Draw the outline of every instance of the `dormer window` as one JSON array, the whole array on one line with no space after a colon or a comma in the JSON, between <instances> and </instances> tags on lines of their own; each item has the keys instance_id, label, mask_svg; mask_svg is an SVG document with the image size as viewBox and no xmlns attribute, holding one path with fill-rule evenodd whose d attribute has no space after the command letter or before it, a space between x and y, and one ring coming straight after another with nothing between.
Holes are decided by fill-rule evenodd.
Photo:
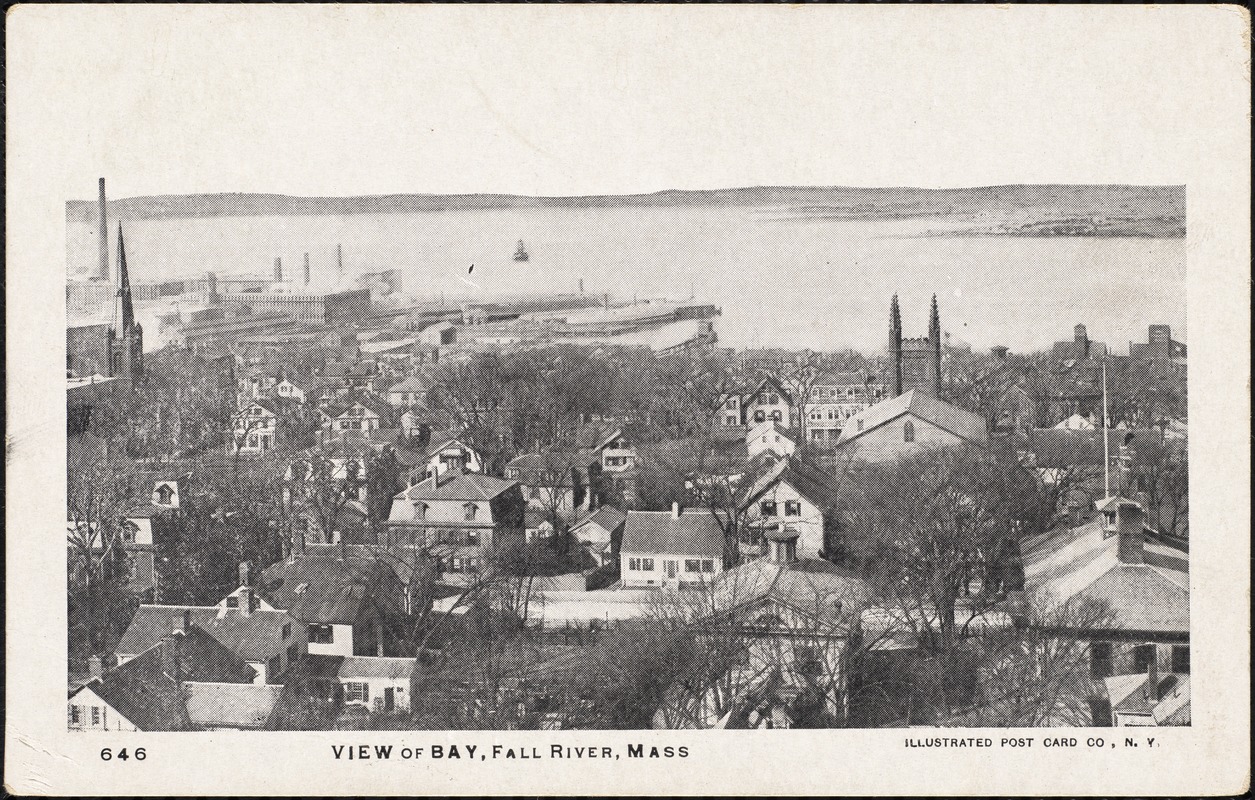
<instances>
[{"instance_id":1,"label":"dormer window","mask_svg":"<svg viewBox=\"0 0 1255 800\"><path fill-rule=\"evenodd\" d=\"M477 505L473 503L467 503L463 505L464 511L464 519L467 521L474 521L476 517Z\"/></svg>"}]
</instances>

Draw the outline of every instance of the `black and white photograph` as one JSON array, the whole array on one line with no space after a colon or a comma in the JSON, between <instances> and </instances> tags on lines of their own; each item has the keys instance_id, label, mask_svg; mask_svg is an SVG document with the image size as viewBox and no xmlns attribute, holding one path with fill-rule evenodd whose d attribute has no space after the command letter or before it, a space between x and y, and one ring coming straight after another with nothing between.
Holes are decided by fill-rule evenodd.
<instances>
[{"instance_id":1,"label":"black and white photograph","mask_svg":"<svg viewBox=\"0 0 1255 800\"><path fill-rule=\"evenodd\" d=\"M1202 627L1217 621L1198 604L1231 538L1249 549L1249 488L1213 465L1219 449L1249 447L1249 326L1216 327L1227 272L1197 267L1218 223L1198 223L1199 168L1155 163L1158 149L1184 145L1143 116L1154 39L1200 42L1210 30L1135 18L1111 54L1094 35L1073 64L1061 42L1074 11L981 9L946 34L892 10L759 7L702 21L690 9L245 7L196 10L171 6L73 15L18 9L46 22L9 59L55 63L78 128L47 156L76 148L39 189L46 237L40 343L19 357L37 366L44 423L9 428L9 461L37 450L44 479L7 488L40 494L53 515L35 526L49 556L64 513L64 573L24 576L43 597L42 676L63 698L39 714L110 773L144 770L168 742L244 743L251 772L307 735L323 743L292 756L314 774L350 759L425 760L431 777L536 758L581 792L574 768L720 770L731 736L750 736L759 761L801 745L808 755L751 791L815 786L788 775L835 743L878 735L905 772L913 758L1038 757L1042 773L1069 770L1068 757L1130 760L1189 737ZM1221 418L1217 369L1248 392ZM1249 572L1206 607L1245 608ZM60 30L82 53L29 55ZM878 66L895 57L946 65L938 74ZM61 288L64 292L64 448L59 417ZM398 784L335 784L363 795ZM34 143L10 120L10 147ZM1249 223L1233 251L1249 259ZM1017 51L1038 22L1045 38Z\"/></svg>"}]
</instances>

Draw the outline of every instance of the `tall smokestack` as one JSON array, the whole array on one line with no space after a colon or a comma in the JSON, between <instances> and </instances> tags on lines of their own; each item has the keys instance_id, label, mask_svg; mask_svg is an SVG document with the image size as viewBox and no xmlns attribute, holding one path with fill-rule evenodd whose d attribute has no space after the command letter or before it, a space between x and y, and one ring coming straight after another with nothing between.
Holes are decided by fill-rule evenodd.
<instances>
[{"instance_id":1,"label":"tall smokestack","mask_svg":"<svg viewBox=\"0 0 1255 800\"><path fill-rule=\"evenodd\" d=\"M303 282L306 287L310 284L310 268L309 253L305 252L303 260Z\"/></svg>"},{"instance_id":2,"label":"tall smokestack","mask_svg":"<svg viewBox=\"0 0 1255 800\"><path fill-rule=\"evenodd\" d=\"M282 264L281 257L276 257L274 261L274 269L273 280L277 283L283 281Z\"/></svg>"},{"instance_id":3,"label":"tall smokestack","mask_svg":"<svg viewBox=\"0 0 1255 800\"><path fill-rule=\"evenodd\" d=\"M337 247L337 270L339 275L342 276L343 275L342 246L338 242Z\"/></svg>"},{"instance_id":4,"label":"tall smokestack","mask_svg":"<svg viewBox=\"0 0 1255 800\"><path fill-rule=\"evenodd\" d=\"M99 239L99 275L102 280L109 281L109 254L107 208L105 178L101 177L99 181L99 197L98 201L99 231L98 235Z\"/></svg>"},{"instance_id":5,"label":"tall smokestack","mask_svg":"<svg viewBox=\"0 0 1255 800\"><path fill-rule=\"evenodd\" d=\"M580 295L584 294L584 283L583 278L578 278L578 291Z\"/></svg>"}]
</instances>

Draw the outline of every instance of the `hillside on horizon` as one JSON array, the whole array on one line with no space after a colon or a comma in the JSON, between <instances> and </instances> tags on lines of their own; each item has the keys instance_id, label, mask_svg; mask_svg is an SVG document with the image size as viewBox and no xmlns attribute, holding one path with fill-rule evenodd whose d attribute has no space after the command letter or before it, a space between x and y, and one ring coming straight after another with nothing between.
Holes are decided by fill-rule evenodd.
<instances>
[{"instance_id":1,"label":"hillside on horizon","mask_svg":"<svg viewBox=\"0 0 1255 800\"><path fill-rule=\"evenodd\" d=\"M783 186L749 187L712 190L669 190L645 194L566 196L532 196L509 194L401 194L331 197L302 197L268 193L177 194L121 198L108 201L109 216L116 220L132 220L201 217L300 215L304 216L546 208L615 208L703 206L785 206L804 213L861 218L970 215L988 212L1029 211L1052 217L1106 215L1134 219L1183 218L1185 213L1185 186L1061 185L1009 185L952 189ZM95 200L69 200L66 205L67 222L94 222L97 213Z\"/></svg>"}]
</instances>

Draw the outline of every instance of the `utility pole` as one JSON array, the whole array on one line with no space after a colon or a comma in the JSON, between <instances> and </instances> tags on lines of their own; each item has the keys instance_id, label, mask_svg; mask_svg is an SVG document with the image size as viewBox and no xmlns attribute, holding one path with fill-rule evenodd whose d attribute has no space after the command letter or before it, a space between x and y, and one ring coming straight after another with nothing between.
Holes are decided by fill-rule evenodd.
<instances>
[{"instance_id":1,"label":"utility pole","mask_svg":"<svg viewBox=\"0 0 1255 800\"><path fill-rule=\"evenodd\" d=\"M1104 463L1104 497L1110 497L1109 466L1109 442L1108 429L1109 423L1107 389L1107 362L1105 354L1102 361L1102 388L1103 410L1102 430Z\"/></svg>"}]
</instances>

